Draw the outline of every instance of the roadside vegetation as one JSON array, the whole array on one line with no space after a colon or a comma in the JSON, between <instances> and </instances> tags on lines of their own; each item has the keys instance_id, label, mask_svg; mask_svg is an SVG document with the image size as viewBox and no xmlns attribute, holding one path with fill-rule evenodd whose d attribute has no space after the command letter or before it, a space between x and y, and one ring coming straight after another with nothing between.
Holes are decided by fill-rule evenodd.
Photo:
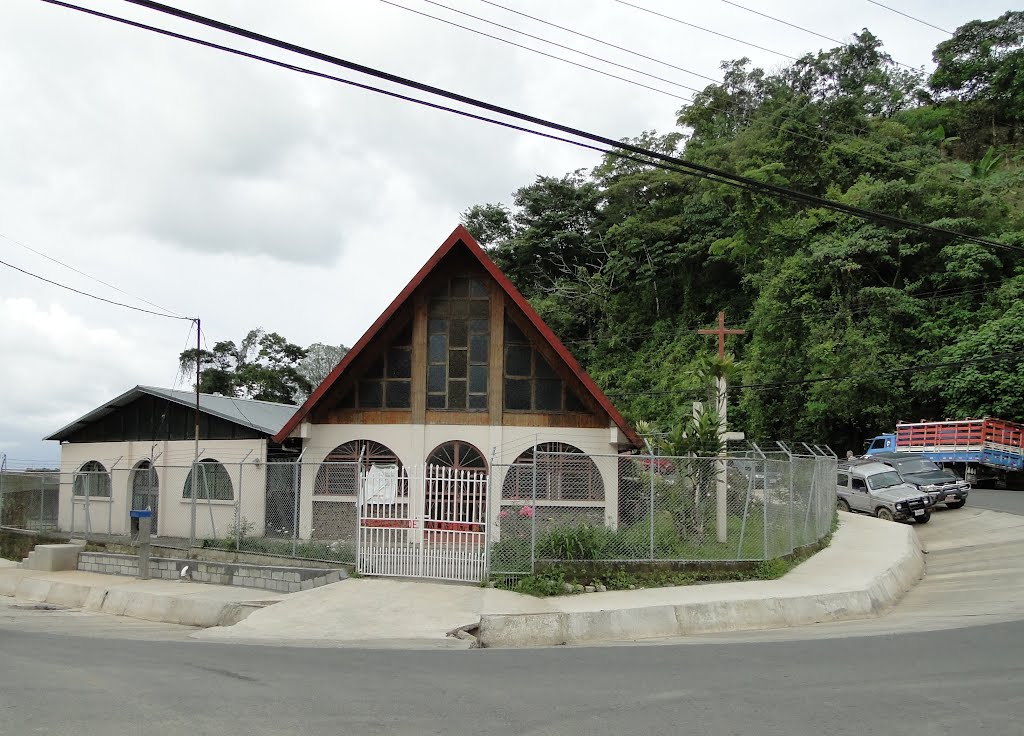
<instances>
[{"instance_id":1,"label":"roadside vegetation","mask_svg":"<svg viewBox=\"0 0 1024 736\"><path fill-rule=\"evenodd\" d=\"M666 132L644 131L631 140L638 145L777 185L996 241L1006 249L969 244L755 194L611 155L592 170L539 178L514 192L512 206L481 204L464 213L464 223L631 420L646 420L662 430L678 425L704 391L696 370L714 342L696 333L725 309L730 326L747 329L745 337L731 340L738 362L729 421L753 438L808 438L829 443L841 454L901 419L992 415L1024 421L1024 187L1024 11L1011 11L994 20L969 22L933 51L937 67L929 78L897 64L867 29L844 46L806 56L779 70L765 71L742 59L723 63L723 83L709 86L678 112L678 129Z\"/></svg>"}]
</instances>

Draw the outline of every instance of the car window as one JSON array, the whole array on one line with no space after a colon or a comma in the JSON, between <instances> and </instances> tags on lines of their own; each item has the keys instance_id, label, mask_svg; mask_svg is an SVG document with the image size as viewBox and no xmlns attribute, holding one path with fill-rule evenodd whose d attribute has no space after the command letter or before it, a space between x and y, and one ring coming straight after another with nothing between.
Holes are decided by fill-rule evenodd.
<instances>
[{"instance_id":1,"label":"car window","mask_svg":"<svg viewBox=\"0 0 1024 736\"><path fill-rule=\"evenodd\" d=\"M866 487L864 479L858 478L853 478L852 483L852 488L855 490L866 490Z\"/></svg>"},{"instance_id":2,"label":"car window","mask_svg":"<svg viewBox=\"0 0 1024 736\"><path fill-rule=\"evenodd\" d=\"M845 473L839 473L837 477L837 485L845 487L849 486L849 476Z\"/></svg>"},{"instance_id":3,"label":"car window","mask_svg":"<svg viewBox=\"0 0 1024 736\"><path fill-rule=\"evenodd\" d=\"M927 460L919 459L909 459L911 460L897 461L896 466L901 473L918 473L935 471L940 469L935 463Z\"/></svg>"},{"instance_id":4,"label":"car window","mask_svg":"<svg viewBox=\"0 0 1024 736\"><path fill-rule=\"evenodd\" d=\"M901 478L897 472L894 470L871 475L868 479L868 486L873 490L878 490L898 485L902 482Z\"/></svg>"}]
</instances>

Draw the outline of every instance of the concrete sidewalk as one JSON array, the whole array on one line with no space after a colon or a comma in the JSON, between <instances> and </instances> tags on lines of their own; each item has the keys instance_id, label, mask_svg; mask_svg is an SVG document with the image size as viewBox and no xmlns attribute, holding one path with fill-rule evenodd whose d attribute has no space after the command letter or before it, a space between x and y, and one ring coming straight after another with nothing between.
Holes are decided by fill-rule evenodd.
<instances>
[{"instance_id":1,"label":"concrete sidewalk","mask_svg":"<svg viewBox=\"0 0 1024 736\"><path fill-rule=\"evenodd\" d=\"M924 574L924 560L914 527L850 514L840 514L840 525L831 545L779 580L713 584L538 598L490 588L375 578L350 579L300 593L274 595L255 590L190 583L149 581L79 572L47 573L0 567L0 594L146 619L206 627L192 637L212 641L321 646L516 647L638 640L702 633L772 628L877 616L900 599ZM477 642L445 636L454 628L477 624Z\"/></svg>"},{"instance_id":2,"label":"concrete sidewalk","mask_svg":"<svg viewBox=\"0 0 1024 736\"><path fill-rule=\"evenodd\" d=\"M16 568L14 563L0 566L0 594L27 601L42 602L64 607L159 622L201 627L230 626L262 607L281 600L286 595L244 588L162 580L140 580L129 577L77 571L46 572Z\"/></svg>"}]
</instances>

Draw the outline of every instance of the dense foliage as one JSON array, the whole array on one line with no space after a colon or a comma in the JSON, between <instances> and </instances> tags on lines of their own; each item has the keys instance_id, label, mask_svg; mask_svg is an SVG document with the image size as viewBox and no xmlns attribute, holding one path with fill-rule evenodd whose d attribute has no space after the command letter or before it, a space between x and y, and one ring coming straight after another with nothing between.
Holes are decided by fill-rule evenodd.
<instances>
[{"instance_id":1,"label":"dense foliage","mask_svg":"<svg viewBox=\"0 0 1024 736\"><path fill-rule=\"evenodd\" d=\"M181 369L186 377L194 374L198 359L201 369L199 390L205 393L279 403L293 403L298 397L307 396L312 389L311 381L300 370L301 363L307 356L307 351L297 345L290 343L278 333L267 333L259 328L249 331L238 345L231 341L220 341L209 350L187 349L179 355Z\"/></svg>"},{"instance_id":2,"label":"dense foliage","mask_svg":"<svg viewBox=\"0 0 1024 736\"><path fill-rule=\"evenodd\" d=\"M646 131L631 142L717 168L859 206L997 241L1011 248L977 246L761 195L611 155L591 171L541 178L515 192L512 207L479 204L464 213L464 222L629 418L671 428L689 415L694 398L707 399L701 372L715 340L696 334L725 309L730 325L747 329L743 338L729 338L738 363L730 403L730 425L755 438L793 438L832 443L838 451L859 447L865 437L891 428L897 420L990 414L1024 421L1024 211L1024 156L1019 145L1024 127L1024 12L1010 12L995 20L967 24L935 50L936 71L928 79L895 63L867 30L843 47L805 57L774 73L754 68L744 59L723 65L723 83L709 86L678 113L678 130L664 135Z\"/></svg>"}]
</instances>

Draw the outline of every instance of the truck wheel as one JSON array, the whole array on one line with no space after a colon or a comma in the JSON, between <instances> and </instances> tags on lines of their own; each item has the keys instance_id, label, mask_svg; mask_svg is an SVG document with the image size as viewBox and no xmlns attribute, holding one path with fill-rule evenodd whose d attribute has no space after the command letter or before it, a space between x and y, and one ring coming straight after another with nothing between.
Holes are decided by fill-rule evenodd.
<instances>
[{"instance_id":1,"label":"truck wheel","mask_svg":"<svg viewBox=\"0 0 1024 736\"><path fill-rule=\"evenodd\" d=\"M920 516L914 517L915 522L919 524L925 524L929 522L931 517L931 511L926 511L924 515Z\"/></svg>"},{"instance_id":2,"label":"truck wheel","mask_svg":"<svg viewBox=\"0 0 1024 736\"><path fill-rule=\"evenodd\" d=\"M957 509L961 508L966 504L966 500L960 500L958 501L950 502L946 502L947 508L952 509Z\"/></svg>"},{"instance_id":3,"label":"truck wheel","mask_svg":"<svg viewBox=\"0 0 1024 736\"><path fill-rule=\"evenodd\" d=\"M879 507L876 511L876 517L882 520L889 521L894 521L894 515L888 508L884 507Z\"/></svg>"},{"instance_id":4,"label":"truck wheel","mask_svg":"<svg viewBox=\"0 0 1024 736\"><path fill-rule=\"evenodd\" d=\"M844 499L839 499L837 502L837 507L839 511L850 512L850 506L848 502Z\"/></svg>"}]
</instances>

